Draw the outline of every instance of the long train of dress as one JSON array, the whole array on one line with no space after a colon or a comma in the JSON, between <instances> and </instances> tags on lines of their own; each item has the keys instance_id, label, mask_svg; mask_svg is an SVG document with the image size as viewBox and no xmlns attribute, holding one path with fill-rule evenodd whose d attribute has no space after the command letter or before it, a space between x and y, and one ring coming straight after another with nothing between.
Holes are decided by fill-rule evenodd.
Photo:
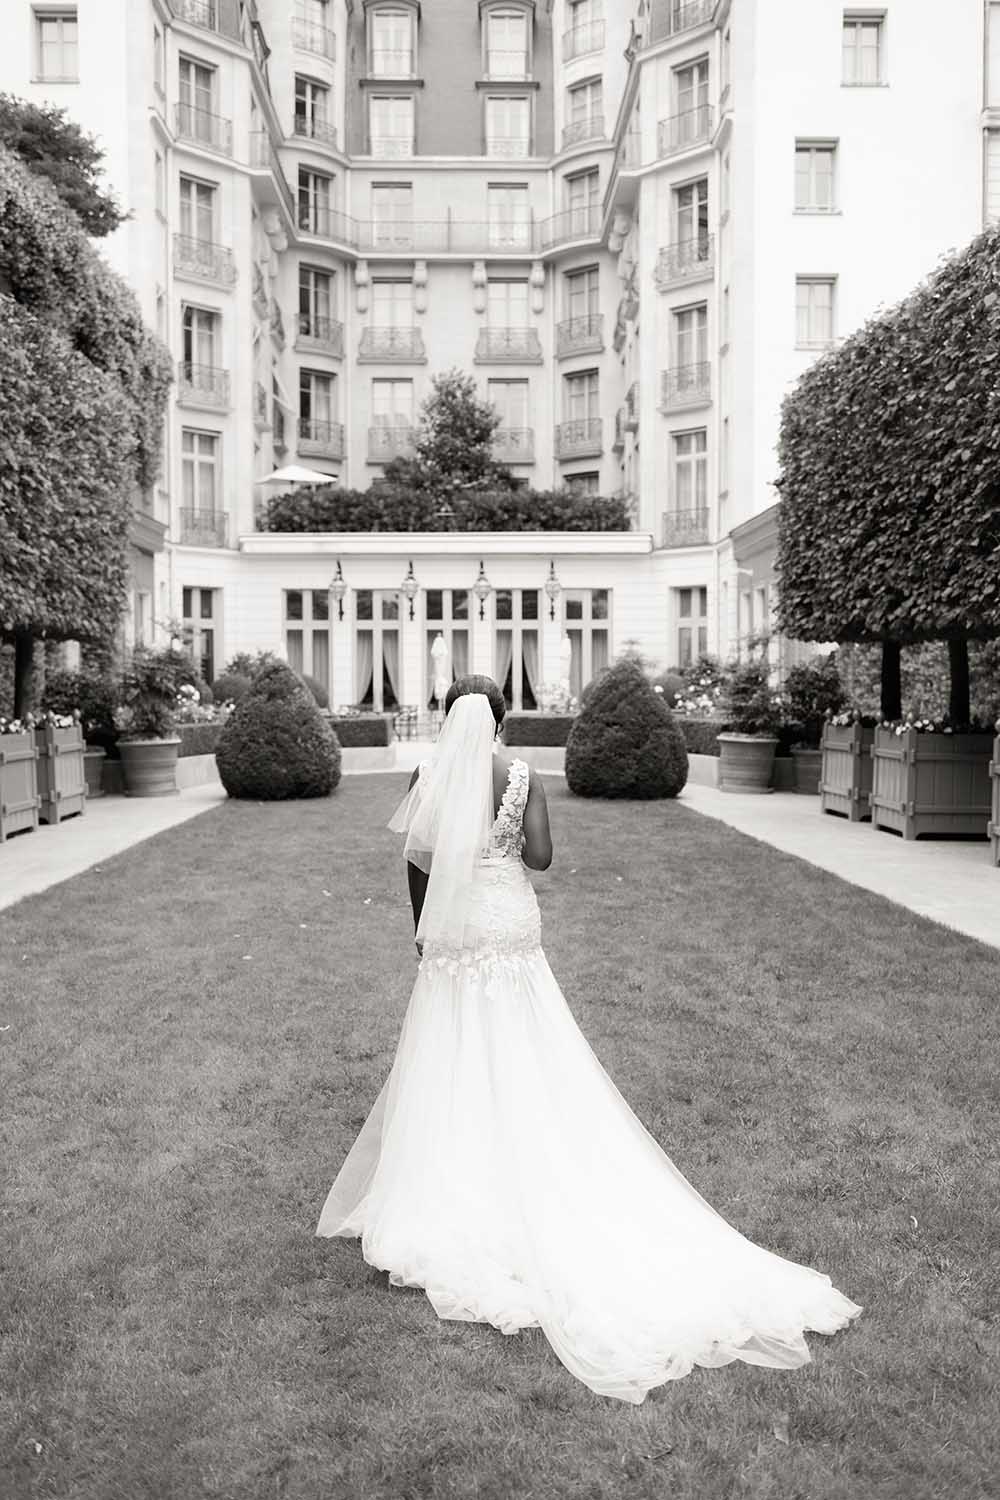
<instances>
[{"instance_id":1,"label":"long train of dress","mask_svg":"<svg viewBox=\"0 0 1000 1500\"><path fill-rule=\"evenodd\" d=\"M458 953L424 951L391 1070L325 1201L316 1234L361 1238L363 1257L397 1284L424 1288L439 1317L490 1323L507 1334L538 1325L570 1372L600 1395L641 1403L650 1388L688 1374L694 1365L719 1366L734 1361L789 1369L810 1361L804 1331L834 1333L863 1310L834 1288L828 1276L762 1249L741 1235L701 1197L638 1120L582 1036L541 948L538 904L520 859L520 824L528 771L516 762L490 847L475 874L476 929L472 943Z\"/></svg>"}]
</instances>

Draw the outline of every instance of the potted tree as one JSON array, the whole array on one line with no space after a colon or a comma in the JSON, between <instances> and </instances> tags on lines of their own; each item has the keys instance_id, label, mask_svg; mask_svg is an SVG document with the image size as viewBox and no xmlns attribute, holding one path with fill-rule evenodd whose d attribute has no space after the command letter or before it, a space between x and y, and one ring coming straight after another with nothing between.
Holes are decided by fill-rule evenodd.
<instances>
[{"instance_id":1,"label":"potted tree","mask_svg":"<svg viewBox=\"0 0 1000 1500\"><path fill-rule=\"evenodd\" d=\"M721 702L727 729L717 735L720 751L719 788L724 791L757 794L770 792L779 730L784 722L782 699L769 684L769 666L766 656L759 654L735 664L727 672Z\"/></svg>"},{"instance_id":2,"label":"potted tree","mask_svg":"<svg viewBox=\"0 0 1000 1500\"><path fill-rule=\"evenodd\" d=\"M821 747L824 725L829 716L840 712L846 702L835 653L793 666L787 674L784 689L789 720L801 729L801 740L790 748L795 762L796 793L817 795L820 790L823 751Z\"/></svg>"},{"instance_id":3,"label":"potted tree","mask_svg":"<svg viewBox=\"0 0 1000 1500\"><path fill-rule=\"evenodd\" d=\"M163 796L177 793L176 772L180 738L175 732L178 687L190 674L190 662L185 653L169 648L156 651L145 647L136 647L124 678L121 704L114 714L127 796Z\"/></svg>"}]
</instances>

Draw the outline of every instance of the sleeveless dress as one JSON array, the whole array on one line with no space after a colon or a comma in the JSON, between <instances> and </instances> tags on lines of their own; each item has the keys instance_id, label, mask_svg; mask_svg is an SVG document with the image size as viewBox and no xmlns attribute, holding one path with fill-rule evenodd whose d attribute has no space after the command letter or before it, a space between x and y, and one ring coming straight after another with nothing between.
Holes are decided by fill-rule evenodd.
<instances>
[{"instance_id":1,"label":"sleeveless dress","mask_svg":"<svg viewBox=\"0 0 1000 1500\"><path fill-rule=\"evenodd\" d=\"M568 1370L598 1394L638 1404L652 1387L686 1375L696 1365L714 1367L734 1361L788 1369L810 1362L804 1330L832 1334L863 1310L833 1287L829 1277L760 1248L735 1230L698 1194L632 1112L581 1033L542 952L538 902L521 860L528 766L515 759L489 842L477 863L466 946L456 951L425 946L389 1076L328 1194L316 1234L360 1238L363 1257L396 1284L423 1288L440 1318L487 1322L507 1334L539 1326Z\"/></svg>"}]
</instances>

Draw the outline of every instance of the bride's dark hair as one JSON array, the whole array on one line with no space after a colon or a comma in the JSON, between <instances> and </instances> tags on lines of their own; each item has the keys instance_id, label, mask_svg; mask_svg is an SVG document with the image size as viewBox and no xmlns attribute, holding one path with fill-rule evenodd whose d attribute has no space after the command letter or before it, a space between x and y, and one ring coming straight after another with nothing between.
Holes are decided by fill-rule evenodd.
<instances>
[{"instance_id":1,"label":"bride's dark hair","mask_svg":"<svg viewBox=\"0 0 1000 1500\"><path fill-rule=\"evenodd\" d=\"M505 716L506 707L501 690L493 680L482 674L471 674L456 678L449 689L445 698L445 713L447 714L458 697L466 694L479 693L485 694L489 700L497 727L501 725Z\"/></svg>"}]
</instances>

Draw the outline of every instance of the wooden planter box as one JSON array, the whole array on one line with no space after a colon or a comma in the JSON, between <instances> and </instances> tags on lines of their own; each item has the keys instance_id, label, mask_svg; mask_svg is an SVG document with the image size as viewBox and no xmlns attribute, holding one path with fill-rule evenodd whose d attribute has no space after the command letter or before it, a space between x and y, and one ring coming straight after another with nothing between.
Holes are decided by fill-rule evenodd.
<instances>
[{"instance_id":1,"label":"wooden planter box","mask_svg":"<svg viewBox=\"0 0 1000 1500\"><path fill-rule=\"evenodd\" d=\"M906 840L933 833L983 838L990 813L991 783L989 768L993 738L989 733L967 734L920 733L911 729L899 735L890 730L875 728L873 748L872 827L899 831Z\"/></svg>"},{"instance_id":2,"label":"wooden planter box","mask_svg":"<svg viewBox=\"0 0 1000 1500\"><path fill-rule=\"evenodd\" d=\"M991 816L987 826L987 832L990 839L992 864L1000 866L1000 734L993 741L993 757L989 764L989 774L991 782Z\"/></svg>"},{"instance_id":3,"label":"wooden planter box","mask_svg":"<svg viewBox=\"0 0 1000 1500\"><path fill-rule=\"evenodd\" d=\"M822 745L822 766L819 786L822 811L847 817L851 821L862 821L871 818L870 801L873 777L872 747L874 740L874 728L853 723L843 726L825 724Z\"/></svg>"},{"instance_id":4,"label":"wooden planter box","mask_svg":"<svg viewBox=\"0 0 1000 1500\"><path fill-rule=\"evenodd\" d=\"M46 724L35 729L35 740L38 753L37 780L41 820L49 824L57 824L68 816L85 813L87 792L84 756L86 748L80 725L75 724L65 729Z\"/></svg>"},{"instance_id":5,"label":"wooden planter box","mask_svg":"<svg viewBox=\"0 0 1000 1500\"><path fill-rule=\"evenodd\" d=\"M0 735L0 844L12 834L37 828L39 801L37 793L37 760L38 754L33 730L27 730L20 733Z\"/></svg>"}]
</instances>

